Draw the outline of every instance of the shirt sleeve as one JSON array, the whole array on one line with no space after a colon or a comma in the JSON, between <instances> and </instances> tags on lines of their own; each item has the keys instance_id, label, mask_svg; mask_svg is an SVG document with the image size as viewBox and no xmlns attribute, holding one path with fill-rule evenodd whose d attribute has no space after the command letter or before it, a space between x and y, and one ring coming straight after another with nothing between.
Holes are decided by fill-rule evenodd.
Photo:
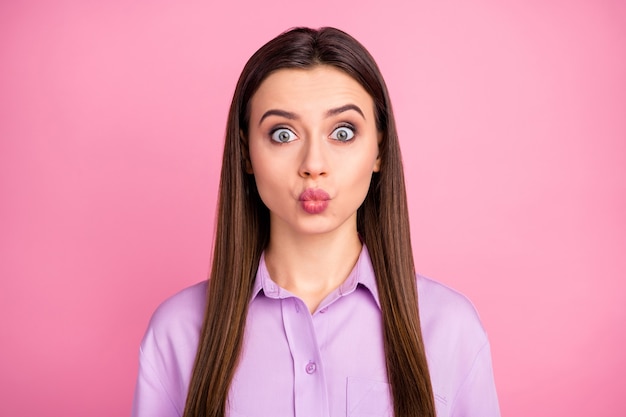
<instances>
[{"instance_id":1,"label":"shirt sleeve","mask_svg":"<svg viewBox=\"0 0 626 417\"><path fill-rule=\"evenodd\" d=\"M176 408L171 398L154 366L142 349L140 349L139 362L139 369L132 407L132 417L181 417L182 413Z\"/></svg>"},{"instance_id":2,"label":"shirt sleeve","mask_svg":"<svg viewBox=\"0 0 626 417\"><path fill-rule=\"evenodd\" d=\"M494 380L491 358L491 353L488 341L479 351L469 372L459 390L452 406L451 417L500 417L499 405Z\"/></svg>"},{"instance_id":3,"label":"shirt sleeve","mask_svg":"<svg viewBox=\"0 0 626 417\"><path fill-rule=\"evenodd\" d=\"M207 282L204 281L183 290L164 301L154 312L140 345L139 356L139 366L132 408L132 417L181 417L184 411L190 377L193 369L205 308Z\"/></svg>"}]
</instances>

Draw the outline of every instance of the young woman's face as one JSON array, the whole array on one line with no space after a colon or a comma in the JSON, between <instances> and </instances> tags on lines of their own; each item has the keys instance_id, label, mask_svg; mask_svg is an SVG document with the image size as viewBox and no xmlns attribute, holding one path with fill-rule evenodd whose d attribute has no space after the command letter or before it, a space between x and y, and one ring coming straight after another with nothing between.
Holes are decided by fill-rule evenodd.
<instances>
[{"instance_id":1,"label":"young woman's face","mask_svg":"<svg viewBox=\"0 0 626 417\"><path fill-rule=\"evenodd\" d=\"M327 233L344 228L356 230L356 211L366 197L373 172L377 172L380 166L379 149L380 135L376 128L373 100L358 82L345 73L333 67L320 65L309 69L285 69L274 72L262 83L252 98L248 137L250 164L248 169L254 176L261 199L270 210L272 233L291 233L304 234Z\"/></svg>"}]
</instances>

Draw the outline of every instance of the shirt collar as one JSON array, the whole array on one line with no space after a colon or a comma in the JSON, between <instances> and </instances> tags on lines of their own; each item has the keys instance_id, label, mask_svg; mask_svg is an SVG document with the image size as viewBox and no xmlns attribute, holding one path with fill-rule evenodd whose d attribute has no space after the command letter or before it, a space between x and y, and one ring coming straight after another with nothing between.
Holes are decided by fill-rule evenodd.
<instances>
[{"instance_id":1,"label":"shirt collar","mask_svg":"<svg viewBox=\"0 0 626 417\"><path fill-rule=\"evenodd\" d=\"M375 275L369 254L364 244L358 259L353 269L345 281L341 284L337 290L338 296L345 296L355 291L359 284L366 288L371 294L380 309L379 295L377 287ZM257 297L261 291L269 298L281 299L294 296L293 294L276 284L270 277L265 261L264 252L260 258L259 264L253 288L251 300Z\"/></svg>"}]
</instances>

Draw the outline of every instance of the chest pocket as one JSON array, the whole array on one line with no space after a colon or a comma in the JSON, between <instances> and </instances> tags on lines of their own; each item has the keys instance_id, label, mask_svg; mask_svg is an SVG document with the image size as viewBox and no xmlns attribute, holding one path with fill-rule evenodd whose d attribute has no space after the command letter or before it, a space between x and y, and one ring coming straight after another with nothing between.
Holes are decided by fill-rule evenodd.
<instances>
[{"instance_id":1,"label":"chest pocket","mask_svg":"<svg viewBox=\"0 0 626 417\"><path fill-rule=\"evenodd\" d=\"M390 388L388 383L369 379L353 377L348 377L347 382L347 417L393 417Z\"/></svg>"}]
</instances>

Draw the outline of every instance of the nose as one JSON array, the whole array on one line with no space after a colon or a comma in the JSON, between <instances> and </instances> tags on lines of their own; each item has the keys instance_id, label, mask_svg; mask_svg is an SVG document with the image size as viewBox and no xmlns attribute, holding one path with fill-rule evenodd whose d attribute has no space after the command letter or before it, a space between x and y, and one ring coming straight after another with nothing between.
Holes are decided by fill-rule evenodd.
<instances>
[{"instance_id":1,"label":"nose","mask_svg":"<svg viewBox=\"0 0 626 417\"><path fill-rule=\"evenodd\" d=\"M300 176L304 178L315 178L321 176L326 176L328 172L328 161L323 140L308 139L303 147L301 163L299 170Z\"/></svg>"}]
</instances>

